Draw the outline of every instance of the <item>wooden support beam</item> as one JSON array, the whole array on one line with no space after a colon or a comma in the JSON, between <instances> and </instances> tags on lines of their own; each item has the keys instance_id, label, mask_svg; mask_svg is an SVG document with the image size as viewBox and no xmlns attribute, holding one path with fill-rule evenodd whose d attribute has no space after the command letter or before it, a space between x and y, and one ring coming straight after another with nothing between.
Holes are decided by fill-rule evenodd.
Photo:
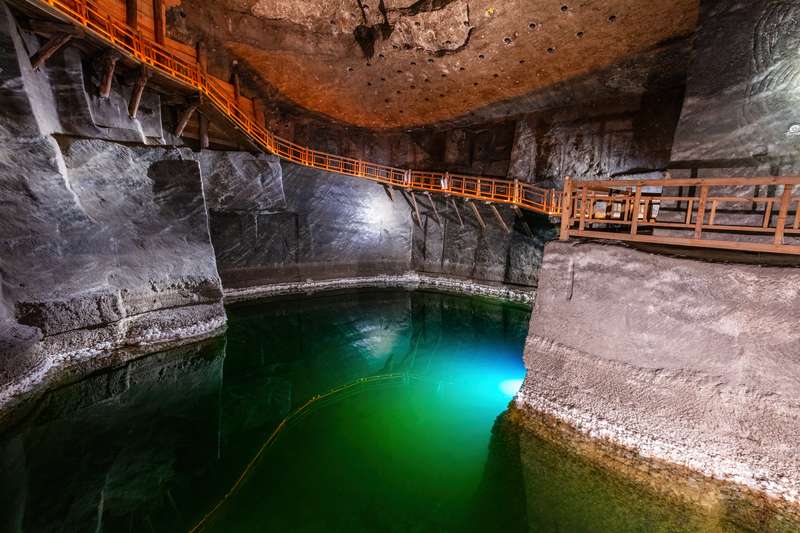
<instances>
[{"instance_id":1,"label":"wooden support beam","mask_svg":"<svg viewBox=\"0 0 800 533\"><path fill-rule=\"evenodd\" d=\"M30 58L32 69L37 70L51 57L61 48L71 40L72 35L67 33L56 33Z\"/></svg>"},{"instance_id":2,"label":"wooden support beam","mask_svg":"<svg viewBox=\"0 0 800 533\"><path fill-rule=\"evenodd\" d=\"M428 198L431 204L431 207L438 224L441 226L442 224L438 211L436 207L434 198L430 192L426 192Z\"/></svg>"},{"instance_id":3,"label":"wooden support beam","mask_svg":"<svg viewBox=\"0 0 800 533\"><path fill-rule=\"evenodd\" d=\"M129 114L130 118L135 119L140 105L142 96L148 80L151 75L149 71L146 67L141 67L139 74L132 91L131 99L129 103Z\"/></svg>"},{"instance_id":4,"label":"wooden support beam","mask_svg":"<svg viewBox=\"0 0 800 533\"><path fill-rule=\"evenodd\" d=\"M489 204L489 205L493 212L498 222L507 234L511 234L511 230L502 217L497 207L493 204Z\"/></svg>"},{"instance_id":5,"label":"wooden support beam","mask_svg":"<svg viewBox=\"0 0 800 533\"><path fill-rule=\"evenodd\" d=\"M164 45L166 40L165 21L165 8L163 0L153 0L153 13L155 41L159 44Z\"/></svg>"},{"instance_id":6,"label":"wooden support beam","mask_svg":"<svg viewBox=\"0 0 800 533\"><path fill-rule=\"evenodd\" d=\"M134 29L138 29L139 23L139 0L125 0L126 8L126 24Z\"/></svg>"},{"instance_id":7,"label":"wooden support beam","mask_svg":"<svg viewBox=\"0 0 800 533\"><path fill-rule=\"evenodd\" d=\"M468 203L471 207L476 218L483 232L484 231L486 230L486 225L475 203L475 202L470 201L466 203Z\"/></svg>"},{"instance_id":8,"label":"wooden support beam","mask_svg":"<svg viewBox=\"0 0 800 533\"><path fill-rule=\"evenodd\" d=\"M204 74L208 74L208 48L205 41L198 41L196 48L197 60L200 70Z\"/></svg>"},{"instance_id":9,"label":"wooden support beam","mask_svg":"<svg viewBox=\"0 0 800 533\"><path fill-rule=\"evenodd\" d=\"M393 190L390 186L386 185L383 185L386 194L393 203L394 201L394 197Z\"/></svg>"},{"instance_id":10,"label":"wooden support beam","mask_svg":"<svg viewBox=\"0 0 800 533\"><path fill-rule=\"evenodd\" d=\"M101 59L103 72L101 82L99 88L99 94L100 98L108 98L111 92L115 68L117 63L120 58L120 54L112 49L103 54L102 61Z\"/></svg>"},{"instance_id":11,"label":"wooden support beam","mask_svg":"<svg viewBox=\"0 0 800 533\"><path fill-rule=\"evenodd\" d=\"M413 193L413 190L409 191L415 213L419 226L422 227L422 222L417 200L414 192Z\"/></svg>"},{"instance_id":12,"label":"wooden support beam","mask_svg":"<svg viewBox=\"0 0 800 533\"><path fill-rule=\"evenodd\" d=\"M200 146L201 150L208 149L210 144L209 139L209 121L205 114L201 113L199 117L199 136Z\"/></svg>"},{"instance_id":13,"label":"wooden support beam","mask_svg":"<svg viewBox=\"0 0 800 533\"><path fill-rule=\"evenodd\" d=\"M200 100L198 99L187 106L182 112L179 119L175 132L176 137L180 137L183 133L191 118L200 105Z\"/></svg>"},{"instance_id":14,"label":"wooden support beam","mask_svg":"<svg viewBox=\"0 0 800 533\"><path fill-rule=\"evenodd\" d=\"M457 202L455 198L451 198L452 205L458 221L460 226L463 228L464 227L464 223L458 208Z\"/></svg>"},{"instance_id":15,"label":"wooden support beam","mask_svg":"<svg viewBox=\"0 0 800 533\"><path fill-rule=\"evenodd\" d=\"M534 235L522 211L518 206L514 205L512 208L515 214L518 218L522 224L523 228L525 232L529 237L533 237Z\"/></svg>"}]
</instances>

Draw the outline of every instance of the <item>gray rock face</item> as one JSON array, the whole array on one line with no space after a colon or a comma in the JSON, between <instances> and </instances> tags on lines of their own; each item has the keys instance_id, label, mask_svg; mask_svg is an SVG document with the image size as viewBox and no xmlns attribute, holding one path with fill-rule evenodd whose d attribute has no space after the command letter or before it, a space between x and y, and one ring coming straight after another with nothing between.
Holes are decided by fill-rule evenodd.
<instances>
[{"instance_id":1,"label":"gray rock face","mask_svg":"<svg viewBox=\"0 0 800 533\"><path fill-rule=\"evenodd\" d=\"M553 227L546 218L524 214L525 220L519 220L510 208L498 208L511 233L506 233L490 209L477 203L481 217L488 227L483 231L470 206L460 200L456 200L463 225L462 227L451 200L445 203L442 198L432 198L420 197L419 203L422 215L422 226L414 225L412 256L412 267L418 271L514 285L536 286L539 266L545 242L555 236ZM435 202L439 220L434 216L431 201Z\"/></svg>"},{"instance_id":2,"label":"gray rock face","mask_svg":"<svg viewBox=\"0 0 800 533\"><path fill-rule=\"evenodd\" d=\"M128 147L103 140L54 139L48 133L66 133L144 142L149 135L160 136L160 104L158 98L145 97L142 105L152 107L152 117L131 121L119 93L104 103L89 95L93 81L86 79L82 59L75 49L63 49L39 72L32 71L27 52L41 45L34 36L21 35L5 3L0 8L0 98L4 104L0 116L0 333L0 405L32 385L120 347L152 345L208 335L225 325L221 287L211 246L199 162L188 159L189 151Z\"/></svg>"},{"instance_id":3,"label":"gray rock face","mask_svg":"<svg viewBox=\"0 0 800 533\"><path fill-rule=\"evenodd\" d=\"M560 186L565 175L578 179L603 179L621 175L665 170L669 164L673 133L680 113L683 89L666 89L650 94L631 96L606 101L596 106L575 106L565 109L533 114L519 120L508 174L510 178L526 181L542 181Z\"/></svg>"},{"instance_id":4,"label":"gray rock face","mask_svg":"<svg viewBox=\"0 0 800 533\"><path fill-rule=\"evenodd\" d=\"M800 379L800 338L792 319L800 303L800 270L710 263L652 255L613 245L552 243L547 245L525 356L527 375L517 403L553 415L596 438L606 438L645 455L685 466L717 478L731 480L794 502L800 501L800 460L795 452L800 432L800 408L797 403L797 384Z\"/></svg>"},{"instance_id":5,"label":"gray rock face","mask_svg":"<svg viewBox=\"0 0 800 533\"><path fill-rule=\"evenodd\" d=\"M277 157L264 154L255 155L245 152L229 152L203 151L196 155L200 163L208 208L215 211L233 212L269 213L286 210L286 200L284 195L281 164Z\"/></svg>"},{"instance_id":6,"label":"gray rock face","mask_svg":"<svg viewBox=\"0 0 800 533\"><path fill-rule=\"evenodd\" d=\"M322 279L362 275L401 273L410 269L411 224L409 207L397 197L393 203L380 186L360 179L320 172L284 162L283 186L286 197L286 211L272 213L247 212L241 213L226 211L211 213L211 232L222 278L226 287L241 287L249 285L302 280L308 278Z\"/></svg>"},{"instance_id":7,"label":"gray rock face","mask_svg":"<svg viewBox=\"0 0 800 533\"><path fill-rule=\"evenodd\" d=\"M62 149L50 136L6 141L0 164L0 194L5 199L0 227L0 270L3 274L4 298L12 307L17 322L40 333L42 340L24 366L3 361L2 381L55 363L58 358L86 355L132 344L148 344L205 334L222 326L221 288L207 229L207 219L198 163L160 149L130 148L100 140L75 140ZM15 338L38 338L17 328Z\"/></svg>"},{"instance_id":8,"label":"gray rock face","mask_svg":"<svg viewBox=\"0 0 800 533\"><path fill-rule=\"evenodd\" d=\"M794 2L770 0L751 2L730 2L723 0L710 0L701 3L701 20L695 43L695 53L689 72L686 97L672 155L674 161L708 161L748 159L754 156L797 157L800 144L800 136L788 135L791 125L800 124L798 81L800 77L800 66L795 57L799 45L800 5Z\"/></svg>"},{"instance_id":9,"label":"gray rock face","mask_svg":"<svg viewBox=\"0 0 800 533\"><path fill-rule=\"evenodd\" d=\"M3 104L0 120L0 134L11 136L47 134L54 129L56 112L47 78L42 72L33 72L28 56L24 52L25 48L22 36L17 29L16 21L4 2L0 2L0 100Z\"/></svg>"}]
</instances>

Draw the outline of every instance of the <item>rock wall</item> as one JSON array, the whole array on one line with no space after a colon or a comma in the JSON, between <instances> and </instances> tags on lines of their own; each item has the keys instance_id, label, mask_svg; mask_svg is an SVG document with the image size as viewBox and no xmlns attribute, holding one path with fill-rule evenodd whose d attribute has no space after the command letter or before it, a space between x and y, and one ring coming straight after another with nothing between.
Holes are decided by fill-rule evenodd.
<instances>
[{"instance_id":1,"label":"rock wall","mask_svg":"<svg viewBox=\"0 0 800 533\"><path fill-rule=\"evenodd\" d=\"M200 155L209 203L211 232L223 285L230 289L242 289L267 284L402 274L411 271L489 282L535 287L544 242L555 236L553 226L547 218L524 214L519 219L510 208L498 209L511 232L507 234L488 207L476 204L487 227L483 230L468 204L461 200L416 194L420 217L417 221L412 196L401 190L389 192L380 185L355 178L322 172L288 163L280 163L272 156L207 152Z\"/></svg>"},{"instance_id":2,"label":"rock wall","mask_svg":"<svg viewBox=\"0 0 800 533\"><path fill-rule=\"evenodd\" d=\"M49 68L34 73L27 54L39 44L18 31L17 23L5 4L0 4L0 97L3 107L0 117L0 277L0 391L1 404L27 387L84 364L94 365L118 348L153 349L145 347L205 336L223 327L225 319L220 283L210 239L199 165L186 150L126 146L103 139L143 140L142 131L159 135L160 127L137 120L124 124L105 119L128 115L123 108L95 114L96 106L84 90L83 66L76 52L67 50ZM80 139L51 133L75 133L99 138ZM117 93L106 105L114 106L122 97Z\"/></svg>"},{"instance_id":3,"label":"rock wall","mask_svg":"<svg viewBox=\"0 0 800 533\"><path fill-rule=\"evenodd\" d=\"M412 266L416 271L476 280L532 287L536 287L544 244L557 236L554 227L547 218L522 212L520 218L511 208L501 207L497 209L510 231L506 232L491 209L476 202L481 217L487 228L482 230L477 219L468 203L454 199L446 200L432 196L419 198L422 224L415 223L413 227Z\"/></svg>"},{"instance_id":4,"label":"rock wall","mask_svg":"<svg viewBox=\"0 0 800 533\"><path fill-rule=\"evenodd\" d=\"M401 273L411 268L410 246L412 237L410 207L397 197L393 202L380 185L354 178L322 172L288 163L279 163L274 158L263 158L258 180L265 186L252 185L252 173L229 176L232 187L248 186L277 192L282 182L282 194L271 197L267 205L253 205L249 202L231 200L211 212L211 231L224 286L232 288L300 280ZM209 193L228 195L228 191L209 189ZM211 205L219 204L219 199L211 197ZM213 156L203 155L204 165Z\"/></svg>"},{"instance_id":5,"label":"rock wall","mask_svg":"<svg viewBox=\"0 0 800 533\"><path fill-rule=\"evenodd\" d=\"M661 173L669 167L673 136L680 112L683 95L683 85L651 91L642 95L634 95L527 115L518 121L509 174L509 178L530 181L561 187L564 176L570 176L578 180L610 178L636 174Z\"/></svg>"},{"instance_id":6,"label":"rock wall","mask_svg":"<svg viewBox=\"0 0 800 533\"><path fill-rule=\"evenodd\" d=\"M699 262L650 254L619 246L552 242L548 244L541 270L537 298L525 351L527 375L516 404L557 417L593 437L609 439L643 455L682 465L710 476L742 483L758 490L796 502L800 500L800 461L795 453L800 425L797 385L800 380L800 337L792 318L800 303L800 273L797 269Z\"/></svg>"},{"instance_id":7,"label":"rock wall","mask_svg":"<svg viewBox=\"0 0 800 533\"><path fill-rule=\"evenodd\" d=\"M800 7L797 3L777 0L762 0L750 2L731 2L724 0L704 0L701 4L700 25L696 36L694 56L689 71L686 97L672 155L673 160L695 168L753 166L766 159L788 158L797 160L800 143L800 131L793 132L792 126L800 123L800 114L798 110L800 69L796 60Z\"/></svg>"}]
</instances>

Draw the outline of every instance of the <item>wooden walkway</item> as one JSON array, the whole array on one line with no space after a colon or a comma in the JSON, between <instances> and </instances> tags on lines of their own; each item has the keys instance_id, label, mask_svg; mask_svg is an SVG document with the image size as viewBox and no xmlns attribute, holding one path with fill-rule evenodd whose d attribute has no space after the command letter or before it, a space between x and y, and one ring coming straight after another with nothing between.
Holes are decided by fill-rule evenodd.
<instances>
[{"instance_id":1,"label":"wooden walkway","mask_svg":"<svg viewBox=\"0 0 800 533\"><path fill-rule=\"evenodd\" d=\"M194 111L207 105L258 148L303 166L365 179L411 192L421 191L489 203L502 223L494 204L506 204L545 215L561 217L561 240L577 237L799 255L800 247L791 237L800 236L800 196L795 194L800 178L747 178L574 182L566 177L564 191L543 188L523 182L440 172L414 171L336 155L300 146L267 130L254 100L241 96L238 86L208 75L205 54L165 36L164 0L156 0L145 10L138 0L16 0L23 5L44 12L70 25L68 31L53 30L49 39L31 60L36 69L74 36L92 39L115 53L109 56L99 92L107 96L119 57L140 68L128 111L135 118L144 86L154 82L197 97L196 103L187 105L175 133L181 135ZM201 147L208 131L200 120ZM473 211L482 227L486 227L473 203Z\"/></svg>"}]
</instances>

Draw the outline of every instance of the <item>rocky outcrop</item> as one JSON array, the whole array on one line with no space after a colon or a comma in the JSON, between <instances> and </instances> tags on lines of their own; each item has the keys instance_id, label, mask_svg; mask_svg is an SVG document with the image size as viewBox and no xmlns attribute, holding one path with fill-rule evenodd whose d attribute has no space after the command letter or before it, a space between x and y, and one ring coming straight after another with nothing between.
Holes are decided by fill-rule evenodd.
<instances>
[{"instance_id":1,"label":"rocky outcrop","mask_svg":"<svg viewBox=\"0 0 800 533\"><path fill-rule=\"evenodd\" d=\"M563 178L569 176L575 179L600 179L648 173L662 173L669 165L674 132L679 117L684 88L679 85L671 88L660 88L648 93L607 100L599 105L580 105L567 108L530 114L518 120L508 177L525 181L537 181L561 187Z\"/></svg>"},{"instance_id":2,"label":"rocky outcrop","mask_svg":"<svg viewBox=\"0 0 800 533\"><path fill-rule=\"evenodd\" d=\"M596 438L609 439L646 457L660 459L795 502L800 501L800 463L795 453L800 417L796 394L800 373L800 337L791 319L800 304L800 272L796 269L710 263L654 255L618 246L554 243L547 245L525 356L527 375L516 404L551 415Z\"/></svg>"},{"instance_id":3,"label":"rocky outcrop","mask_svg":"<svg viewBox=\"0 0 800 533\"><path fill-rule=\"evenodd\" d=\"M800 124L797 87L800 71L796 58L800 12L800 6L794 2L771 0L752 2L728 2L724 0L708 0L701 3L700 24L695 42L695 52L689 72L686 97L672 155L673 161L694 162L692 166L720 166L736 167L747 161L748 166L758 163L753 158L797 158L800 130L794 131L791 126Z\"/></svg>"},{"instance_id":4,"label":"rocky outcrop","mask_svg":"<svg viewBox=\"0 0 800 533\"><path fill-rule=\"evenodd\" d=\"M17 323L40 332L42 339L24 365L3 360L2 383L7 383L17 376L28 376L124 346L154 344L208 334L224 325L220 284L207 228L207 218L198 163L161 149L133 148L98 140L75 140L61 148L52 137L36 137L19 140L6 139L5 148L12 150L0 167L0 186L5 204L0 230L1 267L6 301L12 305Z\"/></svg>"},{"instance_id":5,"label":"rocky outcrop","mask_svg":"<svg viewBox=\"0 0 800 533\"><path fill-rule=\"evenodd\" d=\"M104 118L120 117L120 94L103 104L93 102L85 87L81 57L71 48L54 58L51 68L33 72L27 51L39 45L33 37L21 35L5 3L0 5L0 66L0 99L5 103L0 117L0 282L0 404L35 384L81 368L101 366L105 356L114 359L115 349L146 350L169 343L202 337L220 329L225 321L221 287L211 244L199 162L188 159L190 152L161 148L129 147L102 139L144 140L146 130L160 136L160 114L156 114L157 127L138 120L130 127ZM51 133L71 133L98 138L53 137ZM104 114L92 110L107 103L113 109Z\"/></svg>"}]
</instances>

